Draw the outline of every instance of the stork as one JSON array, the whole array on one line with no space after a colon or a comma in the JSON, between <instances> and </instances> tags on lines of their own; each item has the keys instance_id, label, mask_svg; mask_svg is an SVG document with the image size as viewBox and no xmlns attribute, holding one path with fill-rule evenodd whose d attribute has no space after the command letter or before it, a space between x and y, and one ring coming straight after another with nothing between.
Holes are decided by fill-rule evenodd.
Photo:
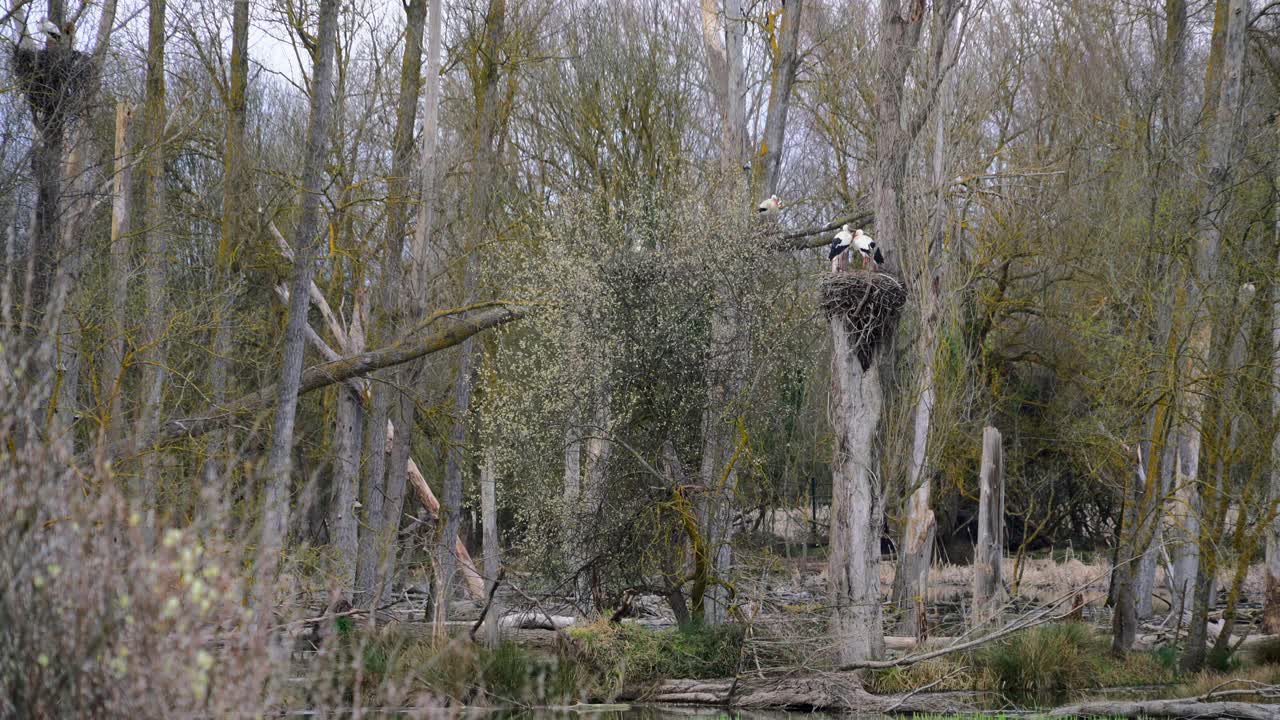
<instances>
[{"instance_id":1,"label":"stork","mask_svg":"<svg viewBox=\"0 0 1280 720\"><path fill-rule=\"evenodd\" d=\"M878 266L884 262L884 258L874 239L870 236L863 233L862 229L856 229L853 234L852 240L858 249L862 257L863 265L863 269L867 269L868 261L871 263L871 269L878 269Z\"/></svg>"},{"instance_id":2,"label":"stork","mask_svg":"<svg viewBox=\"0 0 1280 720\"><path fill-rule=\"evenodd\" d=\"M38 25L38 32L42 33L51 41L56 42L60 40L62 36L62 31L58 26L46 17L42 17Z\"/></svg>"},{"instance_id":3,"label":"stork","mask_svg":"<svg viewBox=\"0 0 1280 720\"><path fill-rule=\"evenodd\" d=\"M850 225L846 223L834 237L830 247L829 256L832 272L839 272L841 264L841 257L848 251L854 240L854 235L850 229Z\"/></svg>"},{"instance_id":4,"label":"stork","mask_svg":"<svg viewBox=\"0 0 1280 720\"><path fill-rule=\"evenodd\" d=\"M783 204L779 197L775 193L768 198L760 202L757 208L758 215L761 217L768 217L772 218L777 216L782 208Z\"/></svg>"}]
</instances>

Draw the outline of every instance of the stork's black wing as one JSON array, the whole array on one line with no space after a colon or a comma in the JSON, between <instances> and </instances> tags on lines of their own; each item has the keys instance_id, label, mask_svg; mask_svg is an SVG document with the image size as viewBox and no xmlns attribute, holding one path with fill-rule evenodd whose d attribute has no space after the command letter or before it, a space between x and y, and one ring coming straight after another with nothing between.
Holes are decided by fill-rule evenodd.
<instances>
[{"instance_id":1,"label":"stork's black wing","mask_svg":"<svg viewBox=\"0 0 1280 720\"><path fill-rule=\"evenodd\" d=\"M873 259L876 264L884 264L884 257L879 247L876 247L874 253Z\"/></svg>"},{"instance_id":2,"label":"stork's black wing","mask_svg":"<svg viewBox=\"0 0 1280 720\"><path fill-rule=\"evenodd\" d=\"M845 247L841 245L839 239L836 239L832 241L829 252L829 260L835 259L840 253L844 251Z\"/></svg>"}]
</instances>

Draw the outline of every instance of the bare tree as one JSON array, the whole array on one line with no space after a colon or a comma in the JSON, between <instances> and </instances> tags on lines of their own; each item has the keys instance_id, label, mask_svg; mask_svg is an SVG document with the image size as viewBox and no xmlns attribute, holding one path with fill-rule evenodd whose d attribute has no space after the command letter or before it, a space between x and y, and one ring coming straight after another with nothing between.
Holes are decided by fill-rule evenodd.
<instances>
[{"instance_id":1,"label":"bare tree","mask_svg":"<svg viewBox=\"0 0 1280 720\"><path fill-rule=\"evenodd\" d=\"M366 541L361 543L356 573L355 602L360 607L376 607L382 594L382 586L395 557L394 541L403 505L409 446L412 438L413 403L402 403L398 389L408 378L402 372L397 383L374 383L372 408L368 418L370 452L363 492L363 506ZM378 312L381 319L377 324L379 338L397 332L409 303L401 300L398 291L407 281L402 262L410 201L410 177L413 158L413 139L421 79L422 40L426 14L426 0L413 0L406 7L405 45L402 62L393 141L391 175L388 180L387 219L382 250L383 266L379 286ZM390 452L391 464L387 464L388 455L382 451L389 416L399 430Z\"/></svg>"},{"instance_id":2,"label":"bare tree","mask_svg":"<svg viewBox=\"0 0 1280 720\"><path fill-rule=\"evenodd\" d=\"M492 225L500 133L505 126L502 120L507 110L501 107L500 57L506 37L507 9L506 0L490 0L484 19L483 37L478 48L478 66L475 70L475 115L471 143L473 176L469 207L471 232L463 261L463 304L474 302L477 279L476 252ZM433 622L437 636L443 633L454 586L457 564L454 552L454 540L458 533L462 500L464 458L476 363L474 343L469 337L461 346L453 393L453 422L448 441L439 538L435 554L436 588Z\"/></svg>"},{"instance_id":3,"label":"bare tree","mask_svg":"<svg viewBox=\"0 0 1280 720\"><path fill-rule=\"evenodd\" d=\"M1204 185L1201 190L1200 218L1196 228L1195 262L1188 303L1193 313L1190 346L1190 353L1199 373L1211 375L1224 366L1211 357L1215 321L1222 309L1220 259L1222 244L1222 230L1228 207L1226 190L1232 178L1234 157L1237 153L1243 95L1245 52L1245 28L1250 19L1249 0L1218 0L1210 61L1206 77L1206 103L1210 125L1207 132ZM1187 670L1199 669L1204 663L1208 609L1216 565L1207 555L1216 546L1216 538L1206 537L1207 524L1201 524L1199 543L1201 557L1194 588L1191 623L1180 665ZM1189 481L1200 484L1202 497L1212 483L1200 475L1199 458L1206 429L1201 396L1197 393L1188 393L1190 424L1199 429L1188 449ZM1219 342L1219 348L1231 346L1229 342Z\"/></svg>"},{"instance_id":4,"label":"bare tree","mask_svg":"<svg viewBox=\"0 0 1280 720\"><path fill-rule=\"evenodd\" d=\"M294 238L295 253L290 290L289 316L283 346L282 364L271 446L264 475L265 489L255 594L261 612L271 603L276 573L288 526L294 427L301 384L310 287L321 238L318 233L324 163L329 141L328 132L331 121L335 45L337 32L337 0L321 0L315 50L305 154L303 161L301 211Z\"/></svg>"},{"instance_id":5,"label":"bare tree","mask_svg":"<svg viewBox=\"0 0 1280 720\"><path fill-rule=\"evenodd\" d=\"M143 264L145 315L140 329L142 374L136 436L144 439L153 435L161 417L167 371L166 326L167 307L166 260L169 250L170 221L165 183L166 88L165 84L166 0L150 0L145 103L143 109L144 134L155 144L146 155L144 189L145 258ZM154 512L154 494L159 481L157 452L144 447L141 495L148 511Z\"/></svg>"}]
</instances>

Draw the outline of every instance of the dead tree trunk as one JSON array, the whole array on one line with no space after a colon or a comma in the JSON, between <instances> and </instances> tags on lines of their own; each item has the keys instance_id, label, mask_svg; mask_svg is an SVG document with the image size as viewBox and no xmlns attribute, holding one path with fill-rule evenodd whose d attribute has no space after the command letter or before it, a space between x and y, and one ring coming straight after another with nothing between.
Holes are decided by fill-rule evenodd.
<instances>
[{"instance_id":1,"label":"dead tree trunk","mask_svg":"<svg viewBox=\"0 0 1280 720\"><path fill-rule=\"evenodd\" d=\"M124 426L123 407L121 394L125 364L125 340L127 334L125 304L127 297L130 256L130 193L132 174L128 130L132 110L128 101L118 101L116 109L115 137L108 291L109 312L108 335L101 371L100 386L104 395L101 403L103 419L102 449L117 447L121 440Z\"/></svg>"},{"instance_id":2,"label":"dead tree trunk","mask_svg":"<svg viewBox=\"0 0 1280 720\"><path fill-rule=\"evenodd\" d=\"M288 322L285 333L281 374L271 445L265 472L262 535L259 549L255 596L260 613L271 604L276 572L288 525L294 427L302 379L309 292L320 240L318 233L321 194L323 190L324 161L327 154L333 97L334 60L337 30L337 0L321 0L305 153L303 163L301 208L295 234L295 256L292 273Z\"/></svg>"},{"instance_id":3,"label":"dead tree trunk","mask_svg":"<svg viewBox=\"0 0 1280 720\"><path fill-rule=\"evenodd\" d=\"M1139 614L1139 596L1141 563L1151 546L1160 519L1159 502L1162 493L1160 460L1163 456L1163 438L1169 421L1167 404L1160 404L1152 412L1155 418L1149 423L1156 438L1154 443L1143 443L1147 454L1138 449L1134 476L1125 497L1125 521L1120 533L1119 548L1116 565L1112 569L1115 592L1115 608L1113 614L1113 652L1120 653L1131 651L1138 630Z\"/></svg>"},{"instance_id":4,"label":"dead tree trunk","mask_svg":"<svg viewBox=\"0 0 1280 720\"><path fill-rule=\"evenodd\" d=\"M582 469L581 463L582 447L578 418L576 413L571 413L567 421L564 436L564 459L563 500L564 510L562 530L565 556L570 570L576 573L580 571L582 558L580 537L581 513ZM576 604L582 609L586 608L590 601L586 578L576 577L574 583Z\"/></svg>"},{"instance_id":5,"label":"dead tree trunk","mask_svg":"<svg viewBox=\"0 0 1280 720\"><path fill-rule=\"evenodd\" d=\"M499 619L502 615L501 608L497 603L496 590L500 569L500 553L497 526L496 489L496 469L493 454L488 452L481 468L480 480L484 568L486 595L493 598L485 621L486 641L490 647L496 647L499 640Z\"/></svg>"},{"instance_id":6,"label":"dead tree trunk","mask_svg":"<svg viewBox=\"0 0 1280 720\"><path fill-rule=\"evenodd\" d=\"M932 164L932 181L935 188L934 210L929 225L928 244L924 252L914 254L921 266L919 275L926 279L915 295L919 304L920 328L916 344L920 366L918 370L919 391L913 418L913 434L907 479L910 494L892 598L899 612L899 633L913 636L923 629L916 626L926 611L928 581L936 522L931 506L932 477L928 466L930 429L936 397L935 356L941 331L943 283L945 278L945 257L943 249L948 219L946 156L946 122L953 94L948 87L943 93L935 119ZM943 51L943 62L951 62L953 52Z\"/></svg>"},{"instance_id":7,"label":"dead tree trunk","mask_svg":"<svg viewBox=\"0 0 1280 720\"><path fill-rule=\"evenodd\" d=\"M829 320L833 344L831 422L835 437L832 471L832 496L830 530L829 581L832 600L832 632L840 665L881 657L884 648L879 582L880 542L885 501L877 455L883 397L879 366L881 349L896 326L898 315L907 296L904 288L895 278L884 274L850 273L829 276L822 286L822 307Z\"/></svg>"},{"instance_id":8,"label":"dead tree trunk","mask_svg":"<svg viewBox=\"0 0 1280 720\"><path fill-rule=\"evenodd\" d=\"M754 197L764 198L776 193L780 178L780 168L791 94L798 67L798 50L800 26L802 18L803 0L791 0L790 4L784 4L771 19L769 24L772 59L770 74L770 87L764 132L756 160L752 165ZM779 25L774 34L775 22Z\"/></svg>"},{"instance_id":9,"label":"dead tree trunk","mask_svg":"<svg viewBox=\"0 0 1280 720\"><path fill-rule=\"evenodd\" d=\"M989 622L997 616L1005 601L1005 595L1002 575L1004 512L1004 459L1001 433L995 427L987 426L983 432L983 447L979 478L980 492L977 542L974 557L973 615L976 623Z\"/></svg>"},{"instance_id":10,"label":"dead tree trunk","mask_svg":"<svg viewBox=\"0 0 1280 720\"><path fill-rule=\"evenodd\" d=\"M833 609L832 630L840 663L879 658L884 654L879 587L880 528L882 524L883 493L875 464L874 444L882 410L882 395L879 370L874 362L864 369L857 357L857 347L850 339L842 318L836 317L830 320L833 343L833 424L836 434L831 511L829 572Z\"/></svg>"}]
</instances>

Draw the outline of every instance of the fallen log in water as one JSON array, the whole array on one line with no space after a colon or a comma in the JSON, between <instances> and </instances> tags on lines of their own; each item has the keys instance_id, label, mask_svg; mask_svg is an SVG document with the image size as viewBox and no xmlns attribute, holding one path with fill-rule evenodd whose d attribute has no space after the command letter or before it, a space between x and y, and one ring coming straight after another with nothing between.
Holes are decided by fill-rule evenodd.
<instances>
[{"instance_id":1,"label":"fallen log in water","mask_svg":"<svg viewBox=\"0 0 1280 720\"><path fill-rule=\"evenodd\" d=\"M752 678L695 680L683 679L662 681L648 686L625 689L617 699L627 701L712 705L743 708L870 712L875 713L918 713L973 712L972 693L909 693L902 695L876 695L864 690L857 674L836 672L817 675Z\"/></svg>"},{"instance_id":2,"label":"fallen log in water","mask_svg":"<svg viewBox=\"0 0 1280 720\"><path fill-rule=\"evenodd\" d=\"M569 616L550 615L539 611L537 612L524 612L508 614L500 618L498 627L507 628L552 630L561 630L572 625L576 622L576 618Z\"/></svg>"},{"instance_id":3,"label":"fallen log in water","mask_svg":"<svg viewBox=\"0 0 1280 720\"><path fill-rule=\"evenodd\" d=\"M1229 701L1204 701L1198 698L1138 701L1094 701L1056 708L1048 714L1052 717L1124 717L1131 718L1146 717L1177 718L1239 718L1245 720L1280 720L1280 705Z\"/></svg>"}]
</instances>

